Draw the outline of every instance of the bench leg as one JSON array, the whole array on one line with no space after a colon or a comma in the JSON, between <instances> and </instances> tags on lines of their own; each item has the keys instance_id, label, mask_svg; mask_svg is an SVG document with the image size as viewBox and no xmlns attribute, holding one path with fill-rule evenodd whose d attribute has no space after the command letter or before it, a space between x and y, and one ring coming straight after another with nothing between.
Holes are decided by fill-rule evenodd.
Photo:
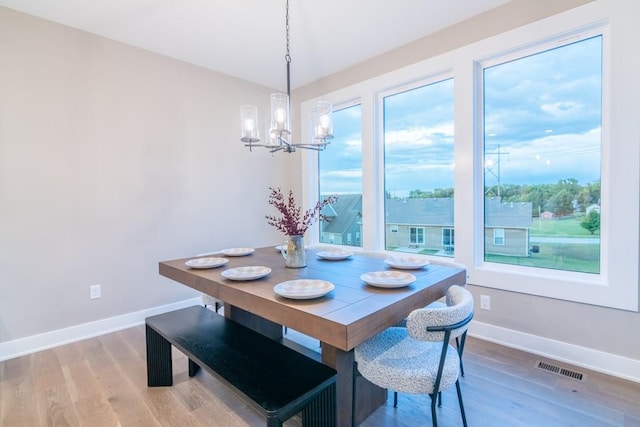
<instances>
[{"instance_id":1,"label":"bench leg","mask_svg":"<svg viewBox=\"0 0 640 427\"><path fill-rule=\"evenodd\" d=\"M267 415L267 424L266 422L267 427L282 427L282 421L277 416L273 415Z\"/></svg>"},{"instance_id":2,"label":"bench leg","mask_svg":"<svg viewBox=\"0 0 640 427\"><path fill-rule=\"evenodd\" d=\"M188 366L189 377L191 377L195 376L200 369L200 366L192 360L189 357Z\"/></svg>"},{"instance_id":3,"label":"bench leg","mask_svg":"<svg viewBox=\"0 0 640 427\"><path fill-rule=\"evenodd\" d=\"M334 383L328 387L318 396L305 407L302 412L302 427L336 427L336 388Z\"/></svg>"},{"instance_id":4,"label":"bench leg","mask_svg":"<svg viewBox=\"0 0 640 427\"><path fill-rule=\"evenodd\" d=\"M146 328L146 345L147 371L148 387L165 386L172 386L172 367L171 344L155 331L147 325Z\"/></svg>"}]
</instances>

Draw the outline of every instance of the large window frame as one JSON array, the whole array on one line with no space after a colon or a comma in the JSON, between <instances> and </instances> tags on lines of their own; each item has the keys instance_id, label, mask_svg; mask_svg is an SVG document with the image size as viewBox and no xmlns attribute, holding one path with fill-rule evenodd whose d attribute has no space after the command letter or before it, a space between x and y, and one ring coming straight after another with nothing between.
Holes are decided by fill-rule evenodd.
<instances>
[{"instance_id":1,"label":"large window frame","mask_svg":"<svg viewBox=\"0 0 640 427\"><path fill-rule=\"evenodd\" d=\"M362 104L363 169L363 211L367 213L363 219L363 250L384 252L384 170L379 117L380 96L392 88L396 90L434 76L450 73L454 79L455 137L455 182L454 221L456 233L455 261L466 265L470 284L627 310L638 311L638 284L640 185L640 133L633 107L640 93L640 84L634 77L640 66L638 57L627 58L628 44L633 37L635 24L622 7L608 2L593 2L568 11L471 44L322 96L338 103L356 99ZM554 44L561 45L601 33L603 40L602 158L602 200L601 269L599 274L592 274L490 263L483 260L484 236L483 158L480 75L483 64L512 55L521 57L525 51L543 50ZM309 203L317 199L314 164L315 153L302 153L303 198ZM300 104L302 118L310 111L316 98ZM303 132L308 135L311 129L302 121ZM317 237L310 235L310 244L318 243ZM433 262L447 262L436 257Z\"/></svg>"}]
</instances>

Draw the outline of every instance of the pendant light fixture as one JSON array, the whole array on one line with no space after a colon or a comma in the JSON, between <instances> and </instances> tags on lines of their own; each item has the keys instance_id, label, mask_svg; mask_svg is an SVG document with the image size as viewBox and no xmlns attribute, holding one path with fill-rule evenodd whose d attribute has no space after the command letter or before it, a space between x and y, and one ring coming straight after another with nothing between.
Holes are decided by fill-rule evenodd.
<instances>
[{"instance_id":1,"label":"pendant light fixture","mask_svg":"<svg viewBox=\"0 0 640 427\"><path fill-rule=\"evenodd\" d=\"M313 136L307 143L295 143L291 141L290 110L290 66L291 60L290 51L289 0L286 0L286 52L285 56L286 68L287 93L275 93L271 95L271 108L270 117L265 120L265 141L261 142L259 134L259 124L257 107L252 105L241 105L241 140L251 151L253 147L264 147L272 153L279 151L290 153L295 152L297 148L310 149L318 151L324 150L333 137L332 120L332 104L328 101L318 101L312 114Z\"/></svg>"}]
</instances>

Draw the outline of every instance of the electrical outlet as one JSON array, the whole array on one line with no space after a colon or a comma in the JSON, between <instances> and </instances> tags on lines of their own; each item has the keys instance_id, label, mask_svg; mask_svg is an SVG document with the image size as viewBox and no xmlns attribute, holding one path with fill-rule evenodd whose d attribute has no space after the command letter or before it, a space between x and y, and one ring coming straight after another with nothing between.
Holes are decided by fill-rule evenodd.
<instances>
[{"instance_id":1,"label":"electrical outlet","mask_svg":"<svg viewBox=\"0 0 640 427\"><path fill-rule=\"evenodd\" d=\"M488 310L492 309L491 308L491 303L490 296L486 295L481 295L480 298L480 305L481 309Z\"/></svg>"},{"instance_id":2,"label":"electrical outlet","mask_svg":"<svg viewBox=\"0 0 640 427\"><path fill-rule=\"evenodd\" d=\"M96 299L101 298L101 285L99 284L94 285L90 286L90 299Z\"/></svg>"}]
</instances>

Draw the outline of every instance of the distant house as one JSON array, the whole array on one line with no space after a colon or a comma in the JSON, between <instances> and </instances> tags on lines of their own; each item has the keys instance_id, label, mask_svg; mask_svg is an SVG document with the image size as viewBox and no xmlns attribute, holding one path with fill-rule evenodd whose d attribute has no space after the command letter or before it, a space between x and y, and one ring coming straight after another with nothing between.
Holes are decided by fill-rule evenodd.
<instances>
[{"instance_id":1,"label":"distant house","mask_svg":"<svg viewBox=\"0 0 640 427\"><path fill-rule=\"evenodd\" d=\"M339 196L335 203L325 206L321 213L329 218L329 221L325 221L321 223L321 227L320 242L325 243L337 244L355 246L361 246L361 238L362 198L361 194L345 194Z\"/></svg>"},{"instance_id":2,"label":"distant house","mask_svg":"<svg viewBox=\"0 0 640 427\"><path fill-rule=\"evenodd\" d=\"M485 253L492 254L519 256L529 256L529 232L532 225L532 202L508 203L502 203L498 197L485 198Z\"/></svg>"},{"instance_id":3,"label":"distant house","mask_svg":"<svg viewBox=\"0 0 640 427\"><path fill-rule=\"evenodd\" d=\"M454 211L452 198L409 198L405 199L389 199L385 200L386 222L386 247L411 247L442 251L446 254L453 254L455 248ZM501 203L499 197L485 198L485 252L491 254L525 256L529 256L529 232L532 222L531 211L532 203Z\"/></svg>"},{"instance_id":4,"label":"distant house","mask_svg":"<svg viewBox=\"0 0 640 427\"><path fill-rule=\"evenodd\" d=\"M437 250L453 253L455 245L453 209L453 198L406 198L402 199L385 199L386 247L410 247Z\"/></svg>"},{"instance_id":5,"label":"distant house","mask_svg":"<svg viewBox=\"0 0 640 427\"><path fill-rule=\"evenodd\" d=\"M540 218L544 220L546 220L553 219L555 215L554 214L554 213L549 211L545 211L540 214Z\"/></svg>"}]
</instances>

